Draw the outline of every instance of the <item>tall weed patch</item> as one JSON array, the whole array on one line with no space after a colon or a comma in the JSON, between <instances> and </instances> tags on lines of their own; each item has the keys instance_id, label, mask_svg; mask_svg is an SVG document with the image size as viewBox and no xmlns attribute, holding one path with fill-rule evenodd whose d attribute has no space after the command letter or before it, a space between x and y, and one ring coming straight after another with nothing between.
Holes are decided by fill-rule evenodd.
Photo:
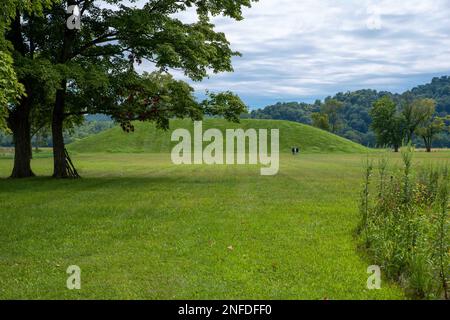
<instances>
[{"instance_id":1,"label":"tall weed patch","mask_svg":"<svg viewBox=\"0 0 450 320\"><path fill-rule=\"evenodd\" d=\"M360 197L360 209L361 221L358 230L359 235L365 249L374 263L380 266L384 275L389 279L399 282L412 297L424 299L449 299L448 285L450 261L449 250L449 175L448 164L434 165L416 165L413 160L414 151L412 147L405 147L402 151L402 166L392 164L387 153L376 159L365 159L364 166L363 185Z\"/></svg>"}]
</instances>

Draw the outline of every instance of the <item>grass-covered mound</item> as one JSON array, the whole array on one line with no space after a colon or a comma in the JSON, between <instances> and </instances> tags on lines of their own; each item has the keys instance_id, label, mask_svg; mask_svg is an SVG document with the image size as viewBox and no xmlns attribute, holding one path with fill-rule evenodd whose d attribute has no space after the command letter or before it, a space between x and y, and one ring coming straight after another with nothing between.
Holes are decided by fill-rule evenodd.
<instances>
[{"instance_id":1,"label":"grass-covered mound","mask_svg":"<svg viewBox=\"0 0 450 320\"><path fill-rule=\"evenodd\" d=\"M355 153L367 151L367 148L348 140L335 135L313 127L293 122L272 120L242 120L240 124L231 123L221 119L207 119L203 121L203 131L212 128L220 129L224 133L226 129L230 129L241 128L245 130L250 128L257 129L280 129L280 152L290 152L292 146L299 146L303 152L310 153ZM155 124L145 123L135 123L135 132L131 133L124 133L120 127L116 127L103 132L72 143L69 147L70 151L91 153L96 152L137 153L168 153L176 143L171 141L171 135L172 131L178 128L185 128L193 132L193 122L189 120L172 120L170 126L170 130L166 131L156 129Z\"/></svg>"}]
</instances>

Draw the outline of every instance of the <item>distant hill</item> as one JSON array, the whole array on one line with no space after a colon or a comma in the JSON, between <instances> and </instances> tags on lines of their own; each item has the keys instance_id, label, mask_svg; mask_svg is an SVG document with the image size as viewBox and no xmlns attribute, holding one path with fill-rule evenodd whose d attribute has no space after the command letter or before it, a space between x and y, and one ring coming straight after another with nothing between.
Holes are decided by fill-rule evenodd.
<instances>
[{"instance_id":1,"label":"distant hill","mask_svg":"<svg viewBox=\"0 0 450 320\"><path fill-rule=\"evenodd\" d=\"M231 123L221 119L207 119L203 121L203 131L211 128L215 128L219 129L223 132L227 129L241 128L246 129L252 128L257 129L280 129L280 152L290 152L292 146L297 146L301 148L302 152L311 153L330 153L334 152L347 153L356 153L368 151L368 149L358 144L319 129L302 124L287 121L265 120L242 120L240 124ZM121 128L117 127L104 131L98 134L89 136L73 143L68 146L70 151L91 153L102 152L129 153L169 153L176 143L171 141L171 133L174 129L183 128L193 131L193 122L189 120L171 120L170 131L164 131L157 129L152 123L135 123L135 132L131 133L124 133Z\"/></svg>"},{"instance_id":2,"label":"distant hill","mask_svg":"<svg viewBox=\"0 0 450 320\"><path fill-rule=\"evenodd\" d=\"M450 77L448 76L438 78L434 78L431 83L419 86L414 88L410 91L413 96L420 98L431 98L436 100L437 104L437 112L442 116L450 114Z\"/></svg>"},{"instance_id":3,"label":"distant hill","mask_svg":"<svg viewBox=\"0 0 450 320\"><path fill-rule=\"evenodd\" d=\"M104 122L108 122L112 121L111 117L106 115L99 114L95 114L93 115L86 115L85 117L86 121L91 121Z\"/></svg>"},{"instance_id":4,"label":"distant hill","mask_svg":"<svg viewBox=\"0 0 450 320\"><path fill-rule=\"evenodd\" d=\"M436 100L437 104L436 113L441 116L445 116L450 114L450 77L444 76L445 77L435 78L430 83L416 87L402 94L395 94L388 92L381 92L374 90L360 90L352 92L341 92L332 97L327 97L336 99L344 103L344 106L340 113L342 121L342 126L338 133L338 135L367 146L374 146L376 143L375 136L370 127L371 123L370 110L374 102L380 98L387 95L391 96L395 100L399 100L403 95L407 95L413 98L432 98ZM255 119L274 119L295 121L306 124L311 124L311 113L319 111L320 105L320 100L313 104L299 103L298 102L280 103L266 107L262 109L252 111L249 117ZM450 147L450 136L447 132L439 135L434 143L434 147ZM416 139L415 143L420 146L423 142L419 139Z\"/></svg>"}]
</instances>

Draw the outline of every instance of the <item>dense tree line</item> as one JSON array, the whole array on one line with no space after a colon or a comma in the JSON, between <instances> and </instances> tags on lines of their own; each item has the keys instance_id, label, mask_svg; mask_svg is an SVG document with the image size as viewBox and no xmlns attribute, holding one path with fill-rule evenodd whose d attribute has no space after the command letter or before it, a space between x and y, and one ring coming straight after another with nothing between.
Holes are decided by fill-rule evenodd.
<instances>
[{"instance_id":1,"label":"dense tree line","mask_svg":"<svg viewBox=\"0 0 450 320\"><path fill-rule=\"evenodd\" d=\"M116 125L112 120L102 121L88 119L81 124L64 130L64 141L68 144L77 140L82 139L88 136L96 134L113 127ZM42 147L52 147L52 139L51 134L48 128L44 128L35 133L31 138L31 144L34 149L38 149ZM9 134L0 132L0 146L5 147L14 147L13 137Z\"/></svg>"},{"instance_id":2,"label":"dense tree line","mask_svg":"<svg viewBox=\"0 0 450 320\"><path fill-rule=\"evenodd\" d=\"M373 147L379 144L375 131L372 127L372 120L371 111L375 103L384 97L390 98L400 112L405 103L423 99L433 99L435 103L435 111L433 115L434 127L439 127L438 121L446 121L435 118L445 119L450 113L450 77L446 76L440 78L434 78L431 83L419 86L402 94L395 94L387 92L372 90L360 90L352 92L338 93L332 97L328 97L323 101L317 101L312 104L292 102L288 103L280 103L260 109L252 111L249 117L257 119L277 119L294 121L316 126L367 146ZM450 147L450 134L444 130L440 130L434 136L433 147ZM426 147L425 139L415 132L410 131L409 135L417 146Z\"/></svg>"},{"instance_id":3,"label":"dense tree line","mask_svg":"<svg viewBox=\"0 0 450 320\"><path fill-rule=\"evenodd\" d=\"M304 123L307 124L312 124L311 113L318 111L318 106L305 103L290 102L292 103L278 103L274 105L267 107L263 109L255 110L250 113L250 117L256 119L266 119L285 120Z\"/></svg>"}]
</instances>

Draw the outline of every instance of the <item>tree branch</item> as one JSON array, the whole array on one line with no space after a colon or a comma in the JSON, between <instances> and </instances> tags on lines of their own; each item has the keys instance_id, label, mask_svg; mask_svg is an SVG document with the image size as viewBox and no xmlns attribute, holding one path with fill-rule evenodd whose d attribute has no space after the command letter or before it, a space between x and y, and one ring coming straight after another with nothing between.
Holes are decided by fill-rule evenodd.
<instances>
[{"instance_id":1,"label":"tree branch","mask_svg":"<svg viewBox=\"0 0 450 320\"><path fill-rule=\"evenodd\" d=\"M74 53L72 57L76 57L78 55L82 54L88 49L98 44L114 41L119 39L120 38L116 37L118 33L117 31L114 32L106 33L91 41L83 46L78 50Z\"/></svg>"},{"instance_id":2,"label":"tree branch","mask_svg":"<svg viewBox=\"0 0 450 320\"><path fill-rule=\"evenodd\" d=\"M81 111L79 112L70 112L64 113L64 118L66 118L70 116L81 115L86 115L91 113L87 111Z\"/></svg>"}]
</instances>

